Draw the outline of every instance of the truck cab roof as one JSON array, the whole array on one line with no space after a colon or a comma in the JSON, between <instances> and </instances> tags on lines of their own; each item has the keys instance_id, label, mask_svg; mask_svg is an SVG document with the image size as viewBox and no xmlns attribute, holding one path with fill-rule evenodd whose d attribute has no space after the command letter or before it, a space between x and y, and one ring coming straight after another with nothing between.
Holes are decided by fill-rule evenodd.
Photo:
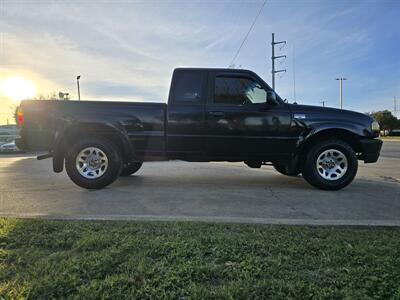
<instances>
[{"instance_id":1,"label":"truck cab roof","mask_svg":"<svg viewBox=\"0 0 400 300\"><path fill-rule=\"evenodd\" d=\"M196 71L213 72L217 72L236 73L248 73L256 76L259 77L256 73L250 70L246 69L242 69L226 68L213 68L193 67L179 67L174 69L174 72L179 71Z\"/></svg>"},{"instance_id":2,"label":"truck cab roof","mask_svg":"<svg viewBox=\"0 0 400 300\"><path fill-rule=\"evenodd\" d=\"M210 71L221 71L236 72L242 71L249 72L253 73L253 71L246 69L225 68L214 68L196 67L179 67L174 69L175 70L190 70L197 71L195 70Z\"/></svg>"}]
</instances>

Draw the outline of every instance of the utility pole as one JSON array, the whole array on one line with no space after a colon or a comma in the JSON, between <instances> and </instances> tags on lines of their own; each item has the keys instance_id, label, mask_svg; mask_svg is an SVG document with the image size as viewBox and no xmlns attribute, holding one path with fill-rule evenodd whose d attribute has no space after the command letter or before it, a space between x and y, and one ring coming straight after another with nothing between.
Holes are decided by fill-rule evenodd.
<instances>
[{"instance_id":1,"label":"utility pole","mask_svg":"<svg viewBox=\"0 0 400 300\"><path fill-rule=\"evenodd\" d=\"M336 78L336 81L337 79L340 83L340 109L343 109L343 88L342 84L344 80L347 80L347 78Z\"/></svg>"},{"instance_id":2,"label":"utility pole","mask_svg":"<svg viewBox=\"0 0 400 300\"><path fill-rule=\"evenodd\" d=\"M397 100L395 95L394 97L394 114L397 119Z\"/></svg>"},{"instance_id":3,"label":"utility pole","mask_svg":"<svg viewBox=\"0 0 400 300\"><path fill-rule=\"evenodd\" d=\"M271 58L272 62L272 87L275 91L275 74L278 73L282 72L286 72L286 69L282 70L275 70L275 60L281 58L286 58L286 55L275 56L275 45L280 44L286 44L286 41L283 41L275 42L274 35L274 33L272 33L272 44L271 42L272 50L272 54Z\"/></svg>"},{"instance_id":4,"label":"utility pole","mask_svg":"<svg viewBox=\"0 0 400 300\"><path fill-rule=\"evenodd\" d=\"M323 107L325 107L325 103L328 101L324 100L319 102L322 103Z\"/></svg>"},{"instance_id":5,"label":"utility pole","mask_svg":"<svg viewBox=\"0 0 400 300\"><path fill-rule=\"evenodd\" d=\"M77 79L77 83L78 95L78 100L80 101L81 100L80 95L80 87L79 80L81 76L79 75L75 78Z\"/></svg>"}]
</instances>

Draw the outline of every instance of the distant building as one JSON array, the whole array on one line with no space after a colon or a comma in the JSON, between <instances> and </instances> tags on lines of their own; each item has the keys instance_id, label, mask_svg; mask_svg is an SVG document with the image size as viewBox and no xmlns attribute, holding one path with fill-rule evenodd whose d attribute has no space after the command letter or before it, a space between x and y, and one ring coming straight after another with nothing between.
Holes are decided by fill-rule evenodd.
<instances>
[{"instance_id":1,"label":"distant building","mask_svg":"<svg viewBox=\"0 0 400 300\"><path fill-rule=\"evenodd\" d=\"M13 125L0 125L0 135L17 135L19 134L19 130L15 124L11 124Z\"/></svg>"}]
</instances>

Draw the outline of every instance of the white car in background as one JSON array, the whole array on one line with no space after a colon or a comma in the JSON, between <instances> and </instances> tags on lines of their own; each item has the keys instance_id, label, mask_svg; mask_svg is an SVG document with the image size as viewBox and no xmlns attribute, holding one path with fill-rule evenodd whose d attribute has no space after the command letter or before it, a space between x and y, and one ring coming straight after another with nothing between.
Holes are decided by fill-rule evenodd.
<instances>
[{"instance_id":1,"label":"white car in background","mask_svg":"<svg viewBox=\"0 0 400 300\"><path fill-rule=\"evenodd\" d=\"M11 136L5 135L7 136L1 135L0 138L0 146L4 144L12 143L15 140L16 136L13 136L9 135Z\"/></svg>"},{"instance_id":2,"label":"white car in background","mask_svg":"<svg viewBox=\"0 0 400 300\"><path fill-rule=\"evenodd\" d=\"M7 143L0 145L0 153L4 153L5 152L9 153L14 152L23 152L16 146L15 142L10 142L12 143Z\"/></svg>"}]
</instances>

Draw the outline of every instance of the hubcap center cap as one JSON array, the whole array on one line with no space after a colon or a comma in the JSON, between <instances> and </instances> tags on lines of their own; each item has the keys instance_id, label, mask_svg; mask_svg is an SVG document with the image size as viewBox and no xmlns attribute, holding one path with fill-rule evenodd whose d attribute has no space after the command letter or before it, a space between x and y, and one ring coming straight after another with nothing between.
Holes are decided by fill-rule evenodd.
<instances>
[{"instance_id":1,"label":"hubcap center cap","mask_svg":"<svg viewBox=\"0 0 400 300\"><path fill-rule=\"evenodd\" d=\"M337 180L344 176L346 174L348 167L348 162L347 158L344 153L337 149L329 149L322 152L318 157L316 163L316 168L320 176L324 179L332 181Z\"/></svg>"},{"instance_id":2,"label":"hubcap center cap","mask_svg":"<svg viewBox=\"0 0 400 300\"><path fill-rule=\"evenodd\" d=\"M107 171L108 167L108 159L104 151L96 147L87 147L78 154L76 158L76 168L79 173L84 177L88 179L95 179L101 176Z\"/></svg>"},{"instance_id":3,"label":"hubcap center cap","mask_svg":"<svg viewBox=\"0 0 400 300\"><path fill-rule=\"evenodd\" d=\"M325 160L323 163L324 168L326 169L330 169L335 168L333 167L337 164L336 163L333 159L327 159L329 160Z\"/></svg>"},{"instance_id":4,"label":"hubcap center cap","mask_svg":"<svg viewBox=\"0 0 400 300\"><path fill-rule=\"evenodd\" d=\"M99 168L100 166L101 161L99 157L97 156L92 156L88 158L87 163L90 168L95 169Z\"/></svg>"}]
</instances>

